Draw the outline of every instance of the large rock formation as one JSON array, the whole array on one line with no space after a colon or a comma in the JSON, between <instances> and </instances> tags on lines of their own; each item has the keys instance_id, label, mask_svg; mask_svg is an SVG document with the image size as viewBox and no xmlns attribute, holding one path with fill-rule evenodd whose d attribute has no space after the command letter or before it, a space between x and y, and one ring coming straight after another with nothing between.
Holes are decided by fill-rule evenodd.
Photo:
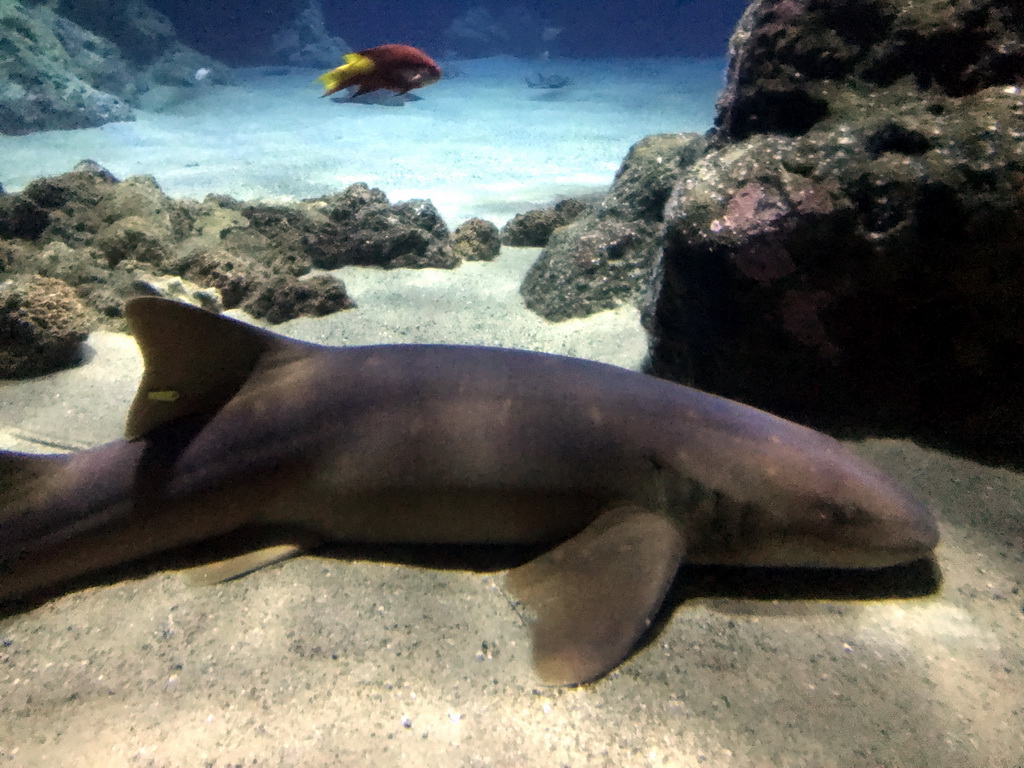
<instances>
[{"instance_id":1,"label":"large rock formation","mask_svg":"<svg viewBox=\"0 0 1024 768\"><path fill-rule=\"evenodd\" d=\"M333 68L341 64L344 54L352 50L343 39L329 34L324 21L321 3L317 0L309 0L308 6L289 23L271 37L270 51L274 58L296 67Z\"/></svg>"},{"instance_id":2,"label":"large rock formation","mask_svg":"<svg viewBox=\"0 0 1024 768\"><path fill-rule=\"evenodd\" d=\"M660 292L648 312L652 371L825 428L902 433L1000 458L1024 458L1024 152L1024 5L1017 0L839 0L759 0L751 5L734 39L727 89L721 99L712 148L676 187L666 209L667 233Z\"/></svg>"},{"instance_id":3,"label":"large rock formation","mask_svg":"<svg viewBox=\"0 0 1024 768\"><path fill-rule=\"evenodd\" d=\"M496 15L483 5L472 6L452 21L445 33L449 54L463 58L473 58L503 55L511 55L529 58L544 56L555 45L561 30L523 5L505 5Z\"/></svg>"},{"instance_id":4,"label":"large rock formation","mask_svg":"<svg viewBox=\"0 0 1024 768\"><path fill-rule=\"evenodd\" d=\"M118 3L72 0L49 4L33 4L16 0L0 0L0 48L3 52L3 66L0 70L0 134L21 134L50 129L74 129L133 119L138 99L150 87L163 85L196 86L195 73L201 68L206 69L209 82L227 82L229 71L217 62L178 43L168 20L142 2Z\"/></svg>"},{"instance_id":5,"label":"large rock formation","mask_svg":"<svg viewBox=\"0 0 1024 768\"><path fill-rule=\"evenodd\" d=\"M138 93L139 83L114 45L44 7L26 8L11 0L3 0L0 4L0 50L4 51L4 65L0 74L0 133L21 134L49 128L81 128L112 121L132 119L134 113L129 103Z\"/></svg>"},{"instance_id":6,"label":"large rock formation","mask_svg":"<svg viewBox=\"0 0 1024 768\"><path fill-rule=\"evenodd\" d=\"M311 43L321 50L331 43L329 33L319 26L315 17L307 14L312 0L276 0L256 5L249 0L222 0L200 3L193 0L148 0L153 7L167 16L176 27L181 42L232 66L277 65L288 63L288 58ZM352 13L350 8L341 5L336 8L338 29L348 34L352 27L352 20L368 14ZM396 17L394 13L372 14L381 17L382 25ZM366 37L357 35L351 39L376 40L376 36Z\"/></svg>"}]
</instances>

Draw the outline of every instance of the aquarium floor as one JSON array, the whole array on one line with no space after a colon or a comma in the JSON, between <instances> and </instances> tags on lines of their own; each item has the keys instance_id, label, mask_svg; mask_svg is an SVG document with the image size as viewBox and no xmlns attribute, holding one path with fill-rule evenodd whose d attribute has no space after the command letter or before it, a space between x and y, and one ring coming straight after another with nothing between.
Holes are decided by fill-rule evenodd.
<instances>
[{"instance_id":1,"label":"aquarium floor","mask_svg":"<svg viewBox=\"0 0 1024 768\"><path fill-rule=\"evenodd\" d=\"M65 767L418 766L656 766L866 768L1015 766L1024 763L1024 616L1022 530L1024 476L894 440L868 440L854 448L905 482L940 516L943 539L936 555L943 579L934 595L900 598L901 580L849 593L802 583L803 598L752 573L727 589L692 568L681 574L703 584L670 610L647 644L607 678L579 689L545 689L532 678L525 628L503 592L501 572L427 569L374 561L361 552L308 555L214 588L192 589L173 571L144 575L66 595L33 610L0 619L0 765ZM597 192L606 186L630 143L651 132L708 128L721 64L656 62L549 64L543 70L573 77L572 89L538 93L521 82L535 64L468 61L460 75L422 92L423 100L396 108L318 100L311 74L246 73L235 86L156 95L139 121L85 131L0 138L1 182L12 191L38 175L62 172L87 156L121 176L151 172L172 195L294 198L324 194L359 180L383 187L393 199L430 196L453 225L473 214L496 220L563 194ZM472 342L552 350L637 367L645 350L637 312L627 308L555 326L525 311L516 289L536 250L506 249L496 262L465 265L456 270L339 270L360 308L323 318L294 320L277 329L309 340L338 344L415 341ZM34 381L0 384L0 446L38 449L48 443L78 448L117 437L139 373L138 351L128 336L97 332L81 367Z\"/></svg>"},{"instance_id":2,"label":"aquarium floor","mask_svg":"<svg viewBox=\"0 0 1024 768\"><path fill-rule=\"evenodd\" d=\"M724 60L520 61L512 57L445 63L449 76L399 106L337 102L321 98L316 70L240 70L235 85L182 88L157 88L145 95L137 120L77 131L52 131L26 136L0 136L0 184L14 192L35 177L65 172L81 159L93 159L120 177L150 173L171 196L201 198L210 192L248 199L290 200L328 194L360 181L382 188L393 202L411 198L430 198L452 227L470 216L482 216L501 224L514 213L568 196L603 193L631 144L650 133L708 130L713 121L715 99L723 81ZM540 72L568 77L571 84L561 89L530 89L525 81Z\"/></svg>"},{"instance_id":3,"label":"aquarium floor","mask_svg":"<svg viewBox=\"0 0 1024 768\"><path fill-rule=\"evenodd\" d=\"M302 557L229 583L201 589L188 587L177 572L118 574L127 580L66 595L31 611L0 619L0 765L85 767L388 766L670 766L831 768L1013 766L1024 760L1019 724L1024 707L1024 612L1021 509L1024 502L1024 477L895 440L869 440L855 449L902 480L939 515L943 539L936 556L944 579L935 594L921 597L877 597L902 591L902 579L844 590L796 581L803 598L785 599L795 584L765 585L756 574L724 588L703 571L683 569L682 580L700 578L703 585L673 607L647 645L605 679L578 689L542 688L531 675L526 631L504 592L500 571L440 570L377 562L360 550ZM470 341L564 351L636 367L644 351L636 310L624 309L560 325L545 324L524 310L514 290L537 250L506 249L497 261L453 270L342 270L360 309L285 324L277 329L310 340L339 344L375 341ZM90 338L90 360L76 369L34 381L0 384L0 446L37 448L48 440L78 447L116 437L140 369L138 353L130 337L102 332Z\"/></svg>"}]
</instances>

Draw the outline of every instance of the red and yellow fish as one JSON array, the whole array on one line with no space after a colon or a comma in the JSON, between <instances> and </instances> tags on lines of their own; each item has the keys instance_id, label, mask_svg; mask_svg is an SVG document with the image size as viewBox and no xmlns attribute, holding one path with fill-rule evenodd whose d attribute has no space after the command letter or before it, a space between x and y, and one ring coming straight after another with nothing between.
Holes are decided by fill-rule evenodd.
<instances>
[{"instance_id":1,"label":"red and yellow fish","mask_svg":"<svg viewBox=\"0 0 1024 768\"><path fill-rule=\"evenodd\" d=\"M324 96L328 96L350 86L358 86L355 96L383 89L390 90L400 94L438 82L442 75L441 69L431 57L417 48L402 44L386 44L345 55L343 65L321 75L318 79L326 88Z\"/></svg>"}]
</instances>

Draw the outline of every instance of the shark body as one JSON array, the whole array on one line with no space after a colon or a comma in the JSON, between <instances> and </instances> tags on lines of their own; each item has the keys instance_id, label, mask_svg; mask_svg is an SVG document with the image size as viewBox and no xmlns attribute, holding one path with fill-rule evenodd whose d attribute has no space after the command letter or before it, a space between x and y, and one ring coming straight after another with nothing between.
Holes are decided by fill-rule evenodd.
<instances>
[{"instance_id":1,"label":"shark body","mask_svg":"<svg viewBox=\"0 0 1024 768\"><path fill-rule=\"evenodd\" d=\"M545 354L494 348L418 345L336 348L304 343L175 302L145 297L128 303L127 316L144 356L145 371L128 419L127 438L73 454L39 456L0 451L0 603L61 584L81 575L183 546L254 530L268 531L273 546L209 568L210 579L231 577L326 541L382 543L551 545L545 553L508 573L509 588L533 613L534 668L547 684L574 684L600 677L622 661L651 623L681 562L770 566L883 567L924 558L938 542L936 523L927 508L833 438L738 403L606 364Z\"/></svg>"}]
</instances>

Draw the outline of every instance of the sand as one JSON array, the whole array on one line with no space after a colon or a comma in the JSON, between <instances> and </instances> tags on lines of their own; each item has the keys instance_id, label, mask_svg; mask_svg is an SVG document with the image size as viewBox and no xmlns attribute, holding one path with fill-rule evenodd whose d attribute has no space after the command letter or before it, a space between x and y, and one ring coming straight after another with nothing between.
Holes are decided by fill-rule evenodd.
<instances>
[{"instance_id":1,"label":"sand","mask_svg":"<svg viewBox=\"0 0 1024 768\"><path fill-rule=\"evenodd\" d=\"M380 766L811 766L827 768L1014 766L1024 763L1020 724L1024 711L1023 474L978 464L899 440L874 438L853 447L906 484L938 515L942 534L935 567L921 566L866 575L684 568L657 630L629 660L601 681L574 690L540 687L530 673L527 631L503 591L501 571L441 570L369 560L366 551L303 556L227 584L193 589L175 572L123 572L113 584L91 587L0 620L0 764L16 766ZM418 194L436 199L450 224L479 213L496 220L572 188L594 191L606 185L629 143L649 132L707 128L717 75L703 63L614 65L599 62L553 65L581 83L578 94L534 94L517 80L532 64L467 62L463 76L424 92L424 101L393 108L308 101L308 76L250 75L239 86L198 95L173 110L104 130L0 139L5 187L13 189L39 173L58 172L89 156L120 174L151 172L172 195L315 196L357 179L380 185L395 199ZM631 307L554 326L524 309L515 288L537 251L506 248L497 261L446 271L339 269L360 309L278 325L279 332L331 344L427 341L486 343L549 350L638 367L645 349L637 314ZM85 446L117 437L140 370L137 350L126 335L96 333L80 367L34 381L0 383L0 444L6 447ZM677 94L688 72L708 101L699 109ZM226 114L249 105L228 131ZM331 151L316 150L327 135Z\"/></svg>"},{"instance_id":2,"label":"sand","mask_svg":"<svg viewBox=\"0 0 1024 768\"><path fill-rule=\"evenodd\" d=\"M154 90L145 101L157 111L142 111L136 121L71 132L57 131L22 137L0 136L0 183L13 192L35 177L67 171L83 157L96 161L119 177L152 173L168 195L201 198L211 192L247 199L288 200L332 193L360 180L384 190L392 201L421 197L432 200L451 227L474 215L502 223L514 213L567 196L603 193L631 144L650 133L708 130L713 120L715 97L723 82L724 60L615 60L531 62L499 58L443 63L452 76L420 92L423 97L400 106L346 103L321 98L315 70L259 69L239 70L237 85ZM569 77L571 84L558 90L530 89L524 81L540 73Z\"/></svg>"}]
</instances>

